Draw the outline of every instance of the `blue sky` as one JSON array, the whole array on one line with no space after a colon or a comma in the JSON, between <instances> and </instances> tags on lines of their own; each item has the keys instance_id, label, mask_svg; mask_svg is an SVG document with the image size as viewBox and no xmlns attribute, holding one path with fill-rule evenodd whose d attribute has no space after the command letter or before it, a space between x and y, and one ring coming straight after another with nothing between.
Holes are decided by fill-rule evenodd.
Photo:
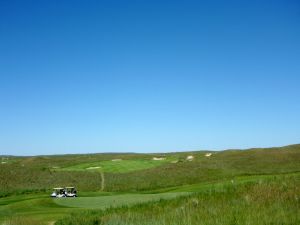
<instances>
[{"instance_id":1,"label":"blue sky","mask_svg":"<svg viewBox=\"0 0 300 225\"><path fill-rule=\"evenodd\" d=\"M26 155L101 152L156 152L277 146L300 143L300 5L298 1L283 0L278 1L147 1L17 1L0 1L0 154Z\"/></svg>"}]
</instances>

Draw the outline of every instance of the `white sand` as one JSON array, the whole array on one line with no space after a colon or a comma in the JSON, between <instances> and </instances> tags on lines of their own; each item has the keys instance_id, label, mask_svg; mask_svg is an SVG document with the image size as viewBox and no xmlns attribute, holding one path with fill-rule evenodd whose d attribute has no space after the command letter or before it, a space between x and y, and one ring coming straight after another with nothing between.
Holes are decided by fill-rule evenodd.
<instances>
[{"instance_id":1,"label":"white sand","mask_svg":"<svg viewBox=\"0 0 300 225\"><path fill-rule=\"evenodd\" d=\"M159 161L160 160L165 160L167 158L159 157L153 157L153 160Z\"/></svg>"},{"instance_id":2,"label":"white sand","mask_svg":"<svg viewBox=\"0 0 300 225\"><path fill-rule=\"evenodd\" d=\"M194 156L190 155L191 156L187 156L186 160L191 161L194 159Z\"/></svg>"},{"instance_id":3,"label":"white sand","mask_svg":"<svg viewBox=\"0 0 300 225\"><path fill-rule=\"evenodd\" d=\"M98 169L102 167L96 166L98 167L91 167L85 168L88 170Z\"/></svg>"}]
</instances>

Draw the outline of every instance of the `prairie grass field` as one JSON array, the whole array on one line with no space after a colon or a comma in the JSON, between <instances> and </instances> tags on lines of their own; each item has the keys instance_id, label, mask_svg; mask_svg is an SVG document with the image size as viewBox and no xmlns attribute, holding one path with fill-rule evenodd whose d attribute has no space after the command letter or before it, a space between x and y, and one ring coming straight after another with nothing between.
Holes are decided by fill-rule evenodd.
<instances>
[{"instance_id":1,"label":"prairie grass field","mask_svg":"<svg viewBox=\"0 0 300 225\"><path fill-rule=\"evenodd\" d=\"M171 225L192 224L299 224L300 206L300 144L277 148L240 150L183 152L162 154L98 154L19 157L8 156L2 157L0 167L0 224L13 225L33 224L56 225L106 224L110 225L123 224L156 225L160 224ZM71 198L53 199L49 197L53 187L76 186L78 193L78 198ZM105 178L104 189L100 189L101 188ZM207 153L213 154L208 158ZM192 156L192 160L187 159Z\"/></svg>"}]
</instances>

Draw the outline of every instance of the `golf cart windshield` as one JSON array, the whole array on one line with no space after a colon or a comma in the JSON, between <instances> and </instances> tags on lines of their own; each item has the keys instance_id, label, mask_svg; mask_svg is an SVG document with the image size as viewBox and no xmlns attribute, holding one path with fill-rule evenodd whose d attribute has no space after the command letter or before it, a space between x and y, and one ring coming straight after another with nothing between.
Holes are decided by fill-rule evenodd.
<instances>
[{"instance_id":1,"label":"golf cart windshield","mask_svg":"<svg viewBox=\"0 0 300 225\"><path fill-rule=\"evenodd\" d=\"M62 188L54 188L53 191L54 193L59 194L63 194L64 193L64 189Z\"/></svg>"},{"instance_id":2,"label":"golf cart windshield","mask_svg":"<svg viewBox=\"0 0 300 225\"><path fill-rule=\"evenodd\" d=\"M68 193L74 193L75 191L75 187L67 187L65 188Z\"/></svg>"}]
</instances>

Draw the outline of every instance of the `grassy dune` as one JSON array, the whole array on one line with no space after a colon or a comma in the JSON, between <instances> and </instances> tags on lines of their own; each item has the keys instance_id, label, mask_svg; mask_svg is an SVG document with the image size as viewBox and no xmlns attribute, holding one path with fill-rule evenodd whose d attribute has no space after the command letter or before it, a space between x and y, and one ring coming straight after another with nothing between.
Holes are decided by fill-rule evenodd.
<instances>
[{"instance_id":1,"label":"grassy dune","mask_svg":"<svg viewBox=\"0 0 300 225\"><path fill-rule=\"evenodd\" d=\"M195 222L200 218L196 215L201 215L202 221L205 213L206 218L202 224L233 224L228 222L233 219L236 212L239 217L236 224L240 224L247 214L251 212L252 214L248 216L249 224L264 224L262 223L256 223L257 220L272 221L271 212L278 213L279 211L282 218L278 222L272 224L296 224L298 217L296 216L300 209L300 173L295 173L288 175L271 175L243 177L223 182L207 183L182 186L177 187L167 193L162 190L157 194L129 194L107 193L96 192L92 193L82 193L84 197L80 197L76 199L52 199L44 195L30 195L24 196L19 195L0 199L0 218L13 224L20 224L22 218L30 224L46 224L52 221L59 220L56 224L161 224L182 224L190 220L191 222L185 224L200 224ZM255 214L255 209L263 210L258 218L254 218ZM94 209L94 211L87 211L83 209ZM66 217L69 213L73 213L71 217ZM282 223L282 221L288 221L291 223ZM219 217L219 221L215 220ZM184 209L184 211L177 210Z\"/></svg>"},{"instance_id":2,"label":"grassy dune","mask_svg":"<svg viewBox=\"0 0 300 225\"><path fill-rule=\"evenodd\" d=\"M227 180L239 176L260 175L264 174L285 173L300 171L299 163L300 161L300 145L294 145L281 148L259 149L252 149L244 151L238 150L232 150L220 152L214 152L211 157L205 157L205 153L201 152L184 153L176 155L179 158L185 159L187 155L192 155L196 158L192 161L183 160L175 164L167 164L147 170L135 171L129 174L110 174L106 180L106 190L111 191L142 191L168 187L215 181Z\"/></svg>"},{"instance_id":3,"label":"grassy dune","mask_svg":"<svg viewBox=\"0 0 300 225\"><path fill-rule=\"evenodd\" d=\"M293 224L299 224L299 210L300 144L278 148L239 150L230 150L212 153L210 157L205 156L206 152L191 152L160 154L98 154L24 157L5 157L5 163L0 163L0 222L13 225L34 224L47 224L57 221L57 225L74 224L154 224ZM48 198L52 187L59 186L69 186L74 184L79 192L79 199L54 199ZM100 170L104 173L105 181L104 191L100 191L102 182ZM164 161L153 161L152 157L166 157ZM193 161L185 160L189 155L194 155ZM73 212L73 217L64 217ZM91 167L100 167L102 168L87 169Z\"/></svg>"},{"instance_id":4,"label":"grassy dune","mask_svg":"<svg viewBox=\"0 0 300 225\"><path fill-rule=\"evenodd\" d=\"M58 225L87 225L98 224L117 225L121 224L128 225L202 225L245 224L254 224L258 225L263 224L300 224L300 176L287 176L268 180L262 180L255 182L246 182L234 184L229 184L206 188L189 196L166 201L164 200L154 203L142 204L132 207L126 207L104 211L84 211L61 220L56 223Z\"/></svg>"},{"instance_id":5,"label":"grassy dune","mask_svg":"<svg viewBox=\"0 0 300 225\"><path fill-rule=\"evenodd\" d=\"M205 152L190 152L165 154L164 156L179 159L179 163L168 163L152 160L153 157L160 157L160 154L100 154L27 157L10 158L13 162L5 164L0 164L0 196L38 192L49 192L51 187L75 185L82 191L96 191L101 189L102 176L96 171L57 171L56 168L70 168L80 165L95 165L94 163L104 163L116 159L120 159L131 162L122 168L122 173L110 172L105 172L105 191L121 192L143 191L175 186L230 179L237 176L295 172L300 170L299 166L300 152L300 145L294 145L280 148L241 150L234 150L219 152L213 152L212 157L205 157ZM142 161L144 166L139 165L139 170L132 171L132 161ZM185 159L189 154L195 157L193 161L186 161ZM145 163L148 160L151 167ZM113 170L112 165L109 169Z\"/></svg>"}]
</instances>

